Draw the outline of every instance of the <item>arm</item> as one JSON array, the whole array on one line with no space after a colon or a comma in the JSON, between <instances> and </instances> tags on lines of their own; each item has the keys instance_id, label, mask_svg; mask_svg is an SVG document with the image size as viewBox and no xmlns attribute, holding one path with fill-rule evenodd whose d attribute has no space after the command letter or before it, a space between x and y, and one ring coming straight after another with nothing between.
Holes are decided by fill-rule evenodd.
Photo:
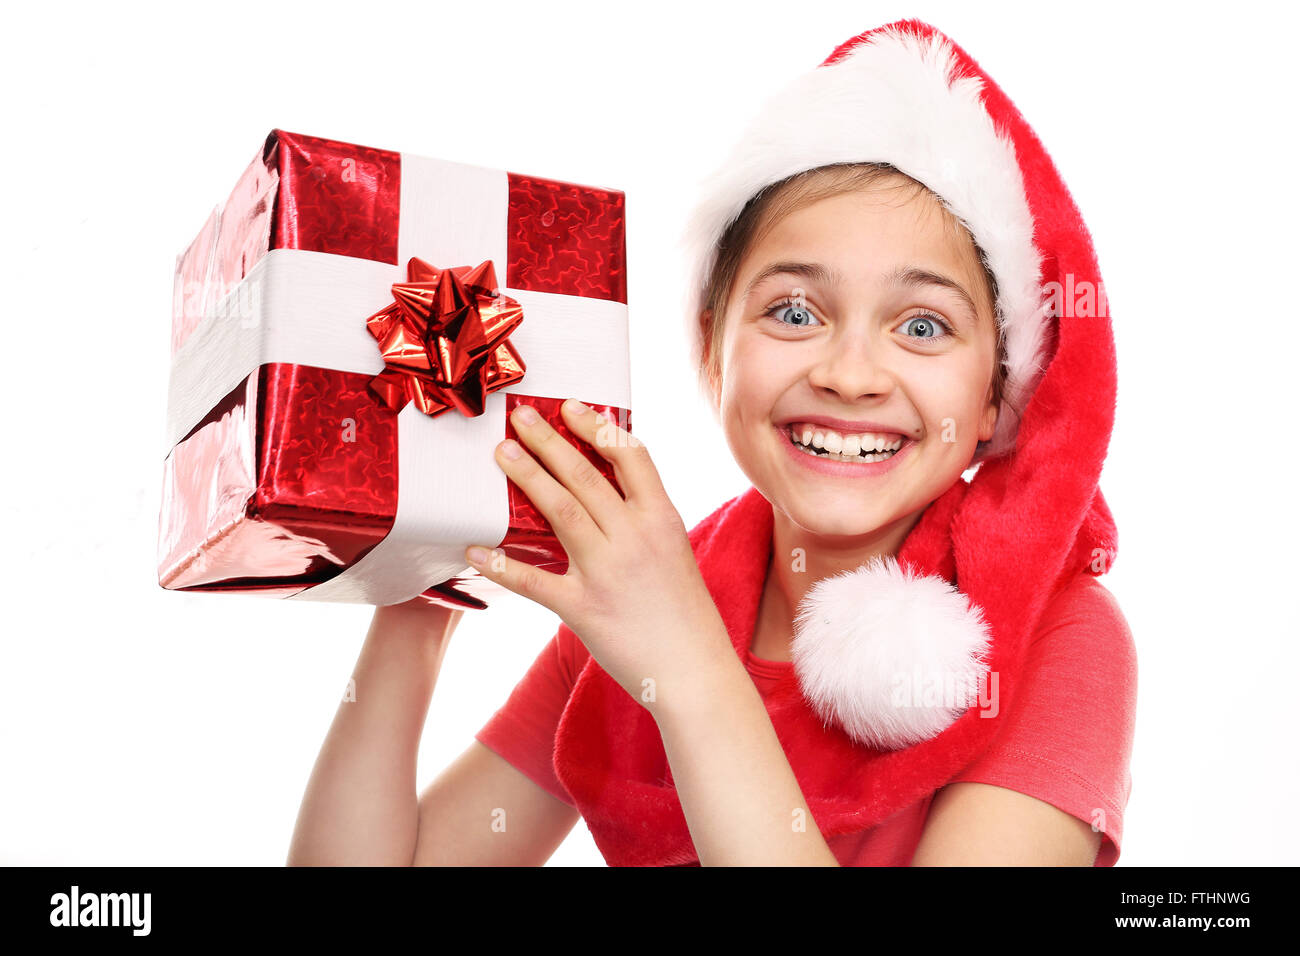
<instances>
[{"instance_id":1,"label":"arm","mask_svg":"<svg viewBox=\"0 0 1300 956\"><path fill-rule=\"evenodd\" d=\"M514 409L511 417L520 438L496 446L497 464L549 521L570 560L566 574L551 573L483 545L467 548L465 559L490 580L549 609L580 637L594 661L637 701L646 675L654 675L667 706L651 703L700 863L739 865L769 863L838 865L808 810L760 696L740 662L699 568L690 537L641 441L583 403L570 400L561 406L570 433L614 465L620 487L616 490L582 450L524 404ZM541 462L524 452L525 443Z\"/></svg>"},{"instance_id":2,"label":"arm","mask_svg":"<svg viewBox=\"0 0 1300 956\"><path fill-rule=\"evenodd\" d=\"M404 865L410 863L415 849L418 820L415 777L418 745L446 645L463 612L427 604L418 598L403 604L377 607L353 674L355 700L342 700L310 776L294 830L287 865Z\"/></svg>"},{"instance_id":3,"label":"arm","mask_svg":"<svg viewBox=\"0 0 1300 956\"><path fill-rule=\"evenodd\" d=\"M1101 843L1101 834L1085 822L1043 801L1006 788L975 782L956 782L941 789L934 797L921 838L912 861L912 866L1093 866Z\"/></svg>"},{"instance_id":4,"label":"arm","mask_svg":"<svg viewBox=\"0 0 1300 956\"><path fill-rule=\"evenodd\" d=\"M539 864L547 859L577 819L577 813L476 741L427 788L422 798L416 797L416 766L419 740L448 640L463 613L416 601L377 608L355 669L355 700L341 702L308 782L288 854L288 865ZM495 808L507 809L509 826L504 833L491 827Z\"/></svg>"},{"instance_id":5,"label":"arm","mask_svg":"<svg viewBox=\"0 0 1300 956\"><path fill-rule=\"evenodd\" d=\"M698 672L698 682L664 688L663 702L647 705L659 727L676 787L701 865L756 865L837 866L837 862L808 809L758 691L727 640L721 643L726 650L713 667Z\"/></svg>"},{"instance_id":6,"label":"arm","mask_svg":"<svg viewBox=\"0 0 1300 956\"><path fill-rule=\"evenodd\" d=\"M427 787L419 802L419 827L413 862L417 866L541 866L549 859L580 817L578 811L546 791L492 750L475 739L467 750Z\"/></svg>"}]
</instances>

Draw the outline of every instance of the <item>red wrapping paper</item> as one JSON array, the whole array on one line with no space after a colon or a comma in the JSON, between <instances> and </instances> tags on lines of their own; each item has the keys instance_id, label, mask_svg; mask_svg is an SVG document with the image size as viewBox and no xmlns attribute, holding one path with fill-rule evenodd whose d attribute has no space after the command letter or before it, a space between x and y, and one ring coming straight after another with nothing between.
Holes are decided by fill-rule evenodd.
<instances>
[{"instance_id":1,"label":"red wrapping paper","mask_svg":"<svg viewBox=\"0 0 1300 956\"><path fill-rule=\"evenodd\" d=\"M158 549L159 585L172 590L241 592L285 598L336 576L378 544L393 526L398 493L397 416L368 386L372 376L302 365L268 363L246 378L170 451L165 462ZM177 262L171 343L174 355L217 301L233 290L268 251L282 248L318 251L397 264L401 154L276 130ZM502 290L507 288L626 301L624 193L507 172L509 187L507 262L494 264ZM567 557L546 520L514 484L507 481L509 529L500 545L507 554L558 574L567 570ZM482 607L499 589L468 567L463 575L425 590L423 599L450 607ZM517 437L508 414L520 402L531 404L617 486L611 465L566 429L559 408L562 399L506 394L507 414L503 438ZM630 409L592 404L629 429ZM354 441L338 442L339 421L355 420ZM349 178L325 174L346 161L354 172ZM476 264L434 263L439 268Z\"/></svg>"}]
</instances>

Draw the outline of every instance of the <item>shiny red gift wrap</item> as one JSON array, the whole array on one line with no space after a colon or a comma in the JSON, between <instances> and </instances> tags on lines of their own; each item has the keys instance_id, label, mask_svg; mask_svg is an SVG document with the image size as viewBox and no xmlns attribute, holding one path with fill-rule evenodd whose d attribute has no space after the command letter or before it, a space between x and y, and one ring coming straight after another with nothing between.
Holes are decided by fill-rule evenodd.
<instances>
[{"instance_id":1,"label":"shiny red gift wrap","mask_svg":"<svg viewBox=\"0 0 1300 956\"><path fill-rule=\"evenodd\" d=\"M160 586L172 590L242 592L288 598L339 575L382 541L394 525L398 496L397 413L370 384L374 376L306 365L266 363L242 381L172 448L165 459L158 553ZM176 264L171 347L173 356L221 299L234 290L266 253L276 249L308 250L405 266L398 262L402 154L276 130ZM492 264L501 290L526 290L626 302L624 193L507 172L509 188L506 260ZM507 554L558 574L567 569L567 557L545 518L514 484L507 481L509 528L500 545ZM481 607L500 590L467 566L462 574L429 587L420 597L450 607ZM612 466L564 426L558 397L505 394L507 416L501 439L516 436L508 414L521 401L532 405L617 486ZM590 403L630 430L630 409ZM339 442L339 421L355 422L351 440ZM433 262L439 270L481 264ZM462 414L464 409L442 408L442 414ZM375 312L393 304L376 300ZM517 387L528 391L527 373ZM356 315L363 327L371 315Z\"/></svg>"}]
</instances>

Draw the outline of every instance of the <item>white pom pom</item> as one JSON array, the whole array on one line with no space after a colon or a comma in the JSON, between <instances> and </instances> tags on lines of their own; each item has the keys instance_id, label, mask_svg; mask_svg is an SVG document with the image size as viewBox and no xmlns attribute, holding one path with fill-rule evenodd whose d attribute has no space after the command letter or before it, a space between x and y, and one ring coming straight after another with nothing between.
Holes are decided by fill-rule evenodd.
<instances>
[{"instance_id":1,"label":"white pom pom","mask_svg":"<svg viewBox=\"0 0 1300 956\"><path fill-rule=\"evenodd\" d=\"M941 577L912 575L892 557L878 557L862 566L819 581L799 605L792 644L792 660L804 695L823 721L837 723L854 741L884 750L898 749L937 735L977 702L990 639L980 609Z\"/></svg>"}]
</instances>

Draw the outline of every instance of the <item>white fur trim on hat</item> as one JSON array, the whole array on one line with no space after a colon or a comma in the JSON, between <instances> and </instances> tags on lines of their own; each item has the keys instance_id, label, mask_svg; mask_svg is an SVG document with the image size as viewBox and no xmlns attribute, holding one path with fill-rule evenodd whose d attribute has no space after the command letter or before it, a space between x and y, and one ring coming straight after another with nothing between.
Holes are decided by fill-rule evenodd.
<instances>
[{"instance_id":1,"label":"white fur trim on hat","mask_svg":"<svg viewBox=\"0 0 1300 956\"><path fill-rule=\"evenodd\" d=\"M981 610L940 576L913 576L892 557L878 557L856 569L817 581L799 605L792 644L792 660L804 696L823 721L837 723L854 741L883 750L899 749L937 735L978 701L990 638Z\"/></svg>"},{"instance_id":2,"label":"white fur trim on hat","mask_svg":"<svg viewBox=\"0 0 1300 956\"><path fill-rule=\"evenodd\" d=\"M941 35L924 38L891 28L861 43L839 61L806 72L765 103L721 168L702 183L702 199L691 217L683 239L690 275L686 310L693 365L700 366L703 345L698 320L719 240L747 203L762 188L806 170L837 163L887 162L931 189L965 225L984 254L999 287L997 306L1005 341L1008 380L993 439L976 455L977 460L1012 450L1022 411L1044 368L1047 300L1040 284L1041 257L1033 242L1034 224L1013 142L998 131L982 100L983 80L974 76L953 77L958 65L954 49Z\"/></svg>"}]
</instances>

